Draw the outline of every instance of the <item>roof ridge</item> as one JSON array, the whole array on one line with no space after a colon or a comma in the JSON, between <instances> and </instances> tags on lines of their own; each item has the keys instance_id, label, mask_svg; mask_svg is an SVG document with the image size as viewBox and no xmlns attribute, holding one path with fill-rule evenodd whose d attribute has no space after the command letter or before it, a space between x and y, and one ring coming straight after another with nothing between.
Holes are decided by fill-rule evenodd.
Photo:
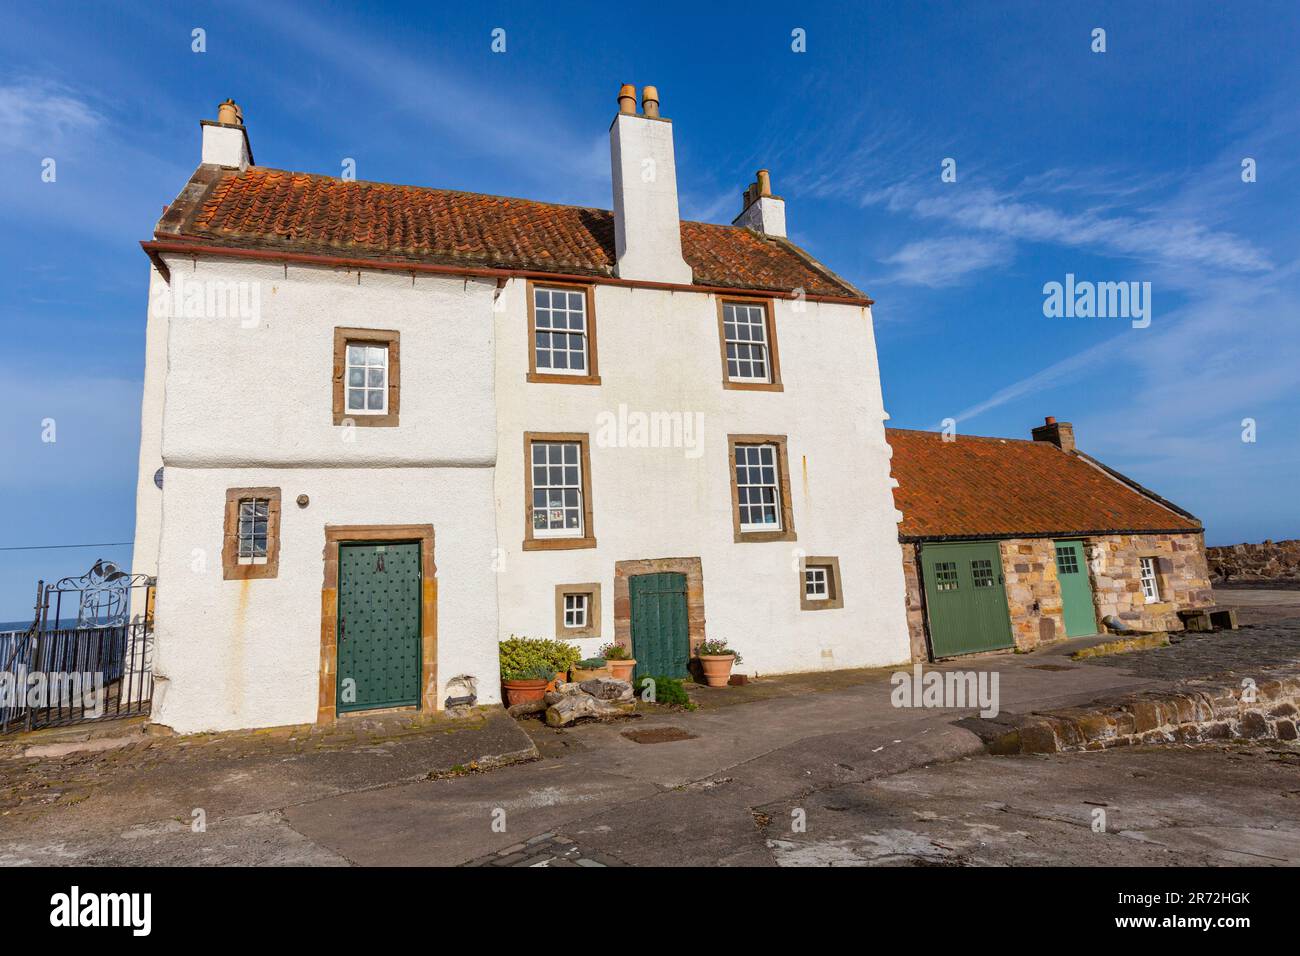
<instances>
[{"instance_id":1,"label":"roof ridge","mask_svg":"<svg viewBox=\"0 0 1300 956\"><path fill-rule=\"evenodd\" d=\"M983 441L1014 442L1029 444L1033 444L1056 447L1049 442L1037 441L1033 439L955 433L953 440L962 439L975 439ZM936 436L942 438L942 432L925 429L915 429L886 426L886 432L904 432Z\"/></svg>"}]
</instances>

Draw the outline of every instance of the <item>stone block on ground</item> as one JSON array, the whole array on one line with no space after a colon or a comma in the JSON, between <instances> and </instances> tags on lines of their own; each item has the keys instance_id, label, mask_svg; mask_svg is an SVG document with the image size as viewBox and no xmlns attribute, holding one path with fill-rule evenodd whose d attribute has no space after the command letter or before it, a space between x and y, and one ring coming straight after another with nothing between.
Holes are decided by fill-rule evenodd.
<instances>
[{"instance_id":1,"label":"stone block on ground","mask_svg":"<svg viewBox=\"0 0 1300 956\"><path fill-rule=\"evenodd\" d=\"M633 688L630 682L609 678L595 678L581 683L580 687L582 691L598 699L605 700L631 700L633 696Z\"/></svg>"}]
</instances>

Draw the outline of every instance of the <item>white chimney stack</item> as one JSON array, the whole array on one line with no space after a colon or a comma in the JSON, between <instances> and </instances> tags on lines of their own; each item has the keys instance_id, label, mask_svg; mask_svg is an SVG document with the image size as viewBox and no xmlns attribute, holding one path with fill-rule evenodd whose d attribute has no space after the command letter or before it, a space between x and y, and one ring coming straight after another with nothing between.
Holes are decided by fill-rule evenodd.
<instances>
[{"instance_id":1,"label":"white chimney stack","mask_svg":"<svg viewBox=\"0 0 1300 956\"><path fill-rule=\"evenodd\" d=\"M229 99L218 106L217 121L201 120L203 134L201 163L244 170L253 163L251 149L243 122L242 112L234 101Z\"/></svg>"},{"instance_id":2,"label":"white chimney stack","mask_svg":"<svg viewBox=\"0 0 1300 956\"><path fill-rule=\"evenodd\" d=\"M658 92L654 86L645 86L642 97L643 113L636 114L636 91L631 84L623 84L618 97L620 110L610 127L610 134L617 270L620 278L689 284L694 276L682 256L675 164L671 121L659 116Z\"/></svg>"},{"instance_id":3,"label":"white chimney stack","mask_svg":"<svg viewBox=\"0 0 1300 956\"><path fill-rule=\"evenodd\" d=\"M786 237L785 203L783 199L772 195L769 170L763 169L756 172L756 181L745 190L743 201L744 207L740 215L733 221L733 225L747 227L771 236Z\"/></svg>"}]
</instances>

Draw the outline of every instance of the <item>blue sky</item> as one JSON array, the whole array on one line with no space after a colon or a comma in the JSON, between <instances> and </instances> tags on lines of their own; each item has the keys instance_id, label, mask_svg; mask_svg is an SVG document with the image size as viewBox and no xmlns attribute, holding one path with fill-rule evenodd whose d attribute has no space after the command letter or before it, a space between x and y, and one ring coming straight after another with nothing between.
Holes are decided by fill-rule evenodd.
<instances>
[{"instance_id":1,"label":"blue sky","mask_svg":"<svg viewBox=\"0 0 1300 956\"><path fill-rule=\"evenodd\" d=\"M7 267L0 300L6 338L2 547L128 541L131 537L148 271L139 242L192 172L199 155L199 124L228 95L241 103L259 163L335 175L350 156L360 177L609 207L608 130L619 83L656 84L675 131L683 216L729 223L756 168L768 167L787 207L791 238L874 297L886 407L897 426L929 428L956 417L960 433L1023 436L1048 413L1074 422L1080 446L1201 516L1211 544L1300 536L1296 499L1300 286L1300 63L1300 6L1289 2L1032 3L678 4L282 4L233 0L217 4L10 4L0 42L0 249ZM1151 282L1152 324L1139 330L1122 318L1045 318L1042 286L1070 273L1083 280ZM129 548L0 553L0 619L25 615L36 579L82 571L96 555L127 559ZM506 53L491 52L491 30L506 30ZM1106 29L1106 53L1091 52L1093 28ZM941 162L956 159L957 182L941 182ZM1257 161L1257 182L1241 181L1244 157ZM57 181L41 182L44 158L57 160ZM206 30L206 53L191 51L193 28ZM1242 419L1256 420L1257 441L1242 442ZM806 30L806 53L791 50L793 29ZM56 420L56 442L40 440L45 418Z\"/></svg>"}]
</instances>

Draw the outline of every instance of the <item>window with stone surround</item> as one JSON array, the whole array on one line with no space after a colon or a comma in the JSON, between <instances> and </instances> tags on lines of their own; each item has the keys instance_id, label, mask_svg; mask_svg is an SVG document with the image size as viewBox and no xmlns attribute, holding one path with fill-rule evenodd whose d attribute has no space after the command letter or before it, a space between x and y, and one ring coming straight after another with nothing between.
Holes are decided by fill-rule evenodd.
<instances>
[{"instance_id":1,"label":"window with stone surround","mask_svg":"<svg viewBox=\"0 0 1300 956\"><path fill-rule=\"evenodd\" d=\"M601 587L599 583L593 583L556 585L555 592L556 636L561 639L601 637Z\"/></svg>"},{"instance_id":2,"label":"window with stone surround","mask_svg":"<svg viewBox=\"0 0 1300 956\"><path fill-rule=\"evenodd\" d=\"M525 501L525 531L524 550L587 548L596 547L592 523L592 507L589 439L586 433L524 433Z\"/></svg>"},{"instance_id":3,"label":"window with stone surround","mask_svg":"<svg viewBox=\"0 0 1300 956\"><path fill-rule=\"evenodd\" d=\"M839 608L843 607L839 562L837 557L819 557L805 557L802 563L802 584L800 600L801 610L815 610Z\"/></svg>"},{"instance_id":4,"label":"window with stone surround","mask_svg":"<svg viewBox=\"0 0 1300 956\"><path fill-rule=\"evenodd\" d=\"M728 439L734 533L735 541L796 541L791 503L786 437L779 435L729 435Z\"/></svg>"},{"instance_id":5,"label":"window with stone surround","mask_svg":"<svg viewBox=\"0 0 1300 956\"><path fill-rule=\"evenodd\" d=\"M333 420L335 425L347 424L365 427L395 427L399 424L400 398L400 335L397 331L353 328L335 328L334 333L333 377Z\"/></svg>"},{"instance_id":6,"label":"window with stone surround","mask_svg":"<svg viewBox=\"0 0 1300 956\"><path fill-rule=\"evenodd\" d=\"M783 390L771 300L718 298L718 318L724 388L776 391Z\"/></svg>"},{"instance_id":7,"label":"window with stone surround","mask_svg":"<svg viewBox=\"0 0 1300 956\"><path fill-rule=\"evenodd\" d=\"M599 384L593 286L558 284L536 284L530 281L527 286L528 302L529 366L527 381L538 383L581 384Z\"/></svg>"},{"instance_id":8,"label":"window with stone surround","mask_svg":"<svg viewBox=\"0 0 1300 956\"><path fill-rule=\"evenodd\" d=\"M226 490L222 555L223 578L229 580L277 578L280 531L280 487L259 487L255 488L233 488Z\"/></svg>"}]
</instances>

